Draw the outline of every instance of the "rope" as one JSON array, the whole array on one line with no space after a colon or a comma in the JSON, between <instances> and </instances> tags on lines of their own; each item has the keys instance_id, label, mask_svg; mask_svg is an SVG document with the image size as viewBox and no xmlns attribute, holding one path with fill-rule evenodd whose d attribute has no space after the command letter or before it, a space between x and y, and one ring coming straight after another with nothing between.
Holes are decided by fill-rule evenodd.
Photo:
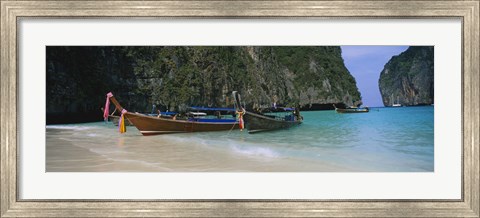
<instances>
[{"instance_id":1,"label":"rope","mask_svg":"<svg viewBox=\"0 0 480 218\"><path fill-rule=\"evenodd\" d=\"M114 110L110 115L113 116L117 109L116 106Z\"/></svg>"},{"instance_id":2,"label":"rope","mask_svg":"<svg viewBox=\"0 0 480 218\"><path fill-rule=\"evenodd\" d=\"M236 124L237 123L234 123L231 128L226 135L229 135L231 131L232 131Z\"/></svg>"}]
</instances>

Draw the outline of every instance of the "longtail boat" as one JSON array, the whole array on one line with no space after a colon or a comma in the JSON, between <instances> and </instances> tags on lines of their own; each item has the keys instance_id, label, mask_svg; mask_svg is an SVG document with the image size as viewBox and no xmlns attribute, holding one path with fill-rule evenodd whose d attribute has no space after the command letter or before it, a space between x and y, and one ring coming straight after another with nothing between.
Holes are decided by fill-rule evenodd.
<instances>
[{"instance_id":1,"label":"longtail boat","mask_svg":"<svg viewBox=\"0 0 480 218\"><path fill-rule=\"evenodd\" d=\"M338 109L334 103L333 105L334 107L336 112L339 113L364 113L369 112L369 108L367 107L362 108L356 107L339 108Z\"/></svg>"},{"instance_id":2,"label":"longtail boat","mask_svg":"<svg viewBox=\"0 0 480 218\"><path fill-rule=\"evenodd\" d=\"M284 108L280 107L276 108L272 108L263 113L257 113L245 110L241 105L240 96L237 91L233 91L233 98L235 99L237 112L244 120L246 125L245 125L249 133L255 133L264 131L268 131L289 128L293 126L296 126L302 123L303 119L298 108Z\"/></svg>"},{"instance_id":3,"label":"longtail boat","mask_svg":"<svg viewBox=\"0 0 480 218\"><path fill-rule=\"evenodd\" d=\"M106 109L108 109L108 102L111 101L115 106L118 111L121 111L122 116L131 123L144 135L153 135L175 133L200 132L209 131L221 131L234 129L238 129L238 122L234 119L212 119L190 118L177 119L176 115L172 117L155 116L151 116L139 113L135 113L129 112L123 108L113 95L112 93L108 93L107 98Z\"/></svg>"}]
</instances>

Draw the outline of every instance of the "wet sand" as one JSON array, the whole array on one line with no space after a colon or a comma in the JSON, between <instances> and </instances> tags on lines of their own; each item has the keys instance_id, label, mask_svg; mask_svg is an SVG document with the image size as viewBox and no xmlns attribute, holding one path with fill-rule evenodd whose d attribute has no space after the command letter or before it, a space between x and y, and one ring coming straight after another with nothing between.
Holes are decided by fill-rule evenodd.
<instances>
[{"instance_id":1,"label":"wet sand","mask_svg":"<svg viewBox=\"0 0 480 218\"><path fill-rule=\"evenodd\" d=\"M49 172L112 172L119 171L124 172L139 171L143 172L152 171L156 171L156 169L145 164L137 163L130 161L116 161L90 151L87 149L74 145L74 143L60 139L58 139L49 141L46 146L46 152L47 156L46 161L46 171Z\"/></svg>"}]
</instances>

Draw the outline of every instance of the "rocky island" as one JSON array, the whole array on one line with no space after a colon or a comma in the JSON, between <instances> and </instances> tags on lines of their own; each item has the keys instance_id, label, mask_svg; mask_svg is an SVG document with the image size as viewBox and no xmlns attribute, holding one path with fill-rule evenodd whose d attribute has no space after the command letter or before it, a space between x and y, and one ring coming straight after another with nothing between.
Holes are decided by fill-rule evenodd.
<instances>
[{"instance_id":1,"label":"rocky island","mask_svg":"<svg viewBox=\"0 0 480 218\"><path fill-rule=\"evenodd\" d=\"M434 104L434 46L410 46L406 51L397 56L392 57L385 66L380 75L379 82L379 87L383 103L386 106L398 105L399 104L405 106L428 105Z\"/></svg>"}]
</instances>

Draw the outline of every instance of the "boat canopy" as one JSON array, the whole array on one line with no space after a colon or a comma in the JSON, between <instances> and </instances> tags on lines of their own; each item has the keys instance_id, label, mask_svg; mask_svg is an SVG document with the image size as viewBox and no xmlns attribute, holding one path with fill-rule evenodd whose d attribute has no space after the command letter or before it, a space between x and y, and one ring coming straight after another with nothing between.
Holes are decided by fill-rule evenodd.
<instances>
[{"instance_id":1,"label":"boat canopy","mask_svg":"<svg viewBox=\"0 0 480 218\"><path fill-rule=\"evenodd\" d=\"M278 107L275 108L271 107L273 108L266 108L261 111L266 112L283 112L287 111L288 112L295 111L295 108Z\"/></svg>"},{"instance_id":2,"label":"boat canopy","mask_svg":"<svg viewBox=\"0 0 480 218\"><path fill-rule=\"evenodd\" d=\"M294 111L296 109L292 108L282 108L286 111Z\"/></svg>"},{"instance_id":3,"label":"boat canopy","mask_svg":"<svg viewBox=\"0 0 480 218\"><path fill-rule=\"evenodd\" d=\"M191 110L204 111L230 111L234 112L235 110L235 108L217 108L205 107L201 107L193 106L188 108Z\"/></svg>"},{"instance_id":4,"label":"boat canopy","mask_svg":"<svg viewBox=\"0 0 480 218\"><path fill-rule=\"evenodd\" d=\"M187 115L198 116L206 116L207 114L203 112L188 112Z\"/></svg>"},{"instance_id":5,"label":"boat canopy","mask_svg":"<svg viewBox=\"0 0 480 218\"><path fill-rule=\"evenodd\" d=\"M177 112L160 112L161 115L173 115L177 114ZM146 115L152 116L156 116L159 114L152 113L154 114L150 113Z\"/></svg>"}]
</instances>

